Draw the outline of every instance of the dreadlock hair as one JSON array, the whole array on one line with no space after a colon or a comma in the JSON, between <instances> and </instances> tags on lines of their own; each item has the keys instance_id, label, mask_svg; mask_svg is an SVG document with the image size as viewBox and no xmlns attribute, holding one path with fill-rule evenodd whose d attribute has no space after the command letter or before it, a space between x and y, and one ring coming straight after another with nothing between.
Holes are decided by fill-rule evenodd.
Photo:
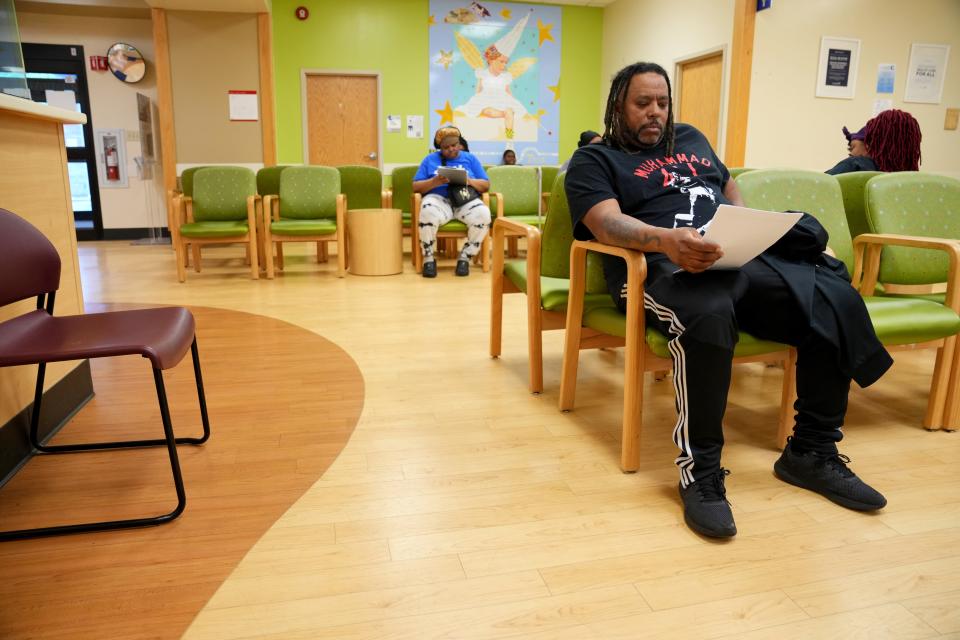
<instances>
[{"instance_id":1,"label":"dreadlock hair","mask_svg":"<svg viewBox=\"0 0 960 640\"><path fill-rule=\"evenodd\" d=\"M888 172L899 171L918 171L921 158L920 144L922 136L918 122L910 113L896 109L890 109L882 112L867 122L864 140L868 153L880 171Z\"/></svg>"},{"instance_id":2,"label":"dreadlock hair","mask_svg":"<svg viewBox=\"0 0 960 640\"><path fill-rule=\"evenodd\" d=\"M636 149L637 143L635 134L629 130L623 119L624 106L630 82L635 75L646 73L655 73L663 77L667 85L669 102L667 124L663 135L667 145L666 154L670 157L674 152L675 138L674 119L671 84L665 69L656 63L646 62L638 62L623 68L616 75L613 80L608 98L604 120L605 130L603 136L604 142L610 146L624 150L631 151Z\"/></svg>"}]
</instances>

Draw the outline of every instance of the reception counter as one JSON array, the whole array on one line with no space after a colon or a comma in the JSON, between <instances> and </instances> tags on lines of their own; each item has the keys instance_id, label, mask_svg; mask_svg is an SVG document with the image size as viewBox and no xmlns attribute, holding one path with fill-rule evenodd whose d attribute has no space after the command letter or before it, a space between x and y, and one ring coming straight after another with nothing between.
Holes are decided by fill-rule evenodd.
<instances>
[{"instance_id":1,"label":"reception counter","mask_svg":"<svg viewBox=\"0 0 960 640\"><path fill-rule=\"evenodd\" d=\"M81 124L86 122L86 115L37 103L0 93L0 206L24 218L43 232L56 246L62 261L60 287L56 299L56 315L82 313L84 304L79 273L78 258L64 140L63 124ZM26 440L29 417L28 410L33 400L36 366L0 368L0 483L26 458L30 450ZM88 362L52 363L47 367L42 431L48 432L90 397L92 389ZM35 300L27 300L0 308L0 322L35 308ZM18 273L4 273L2 278L17 278Z\"/></svg>"}]
</instances>

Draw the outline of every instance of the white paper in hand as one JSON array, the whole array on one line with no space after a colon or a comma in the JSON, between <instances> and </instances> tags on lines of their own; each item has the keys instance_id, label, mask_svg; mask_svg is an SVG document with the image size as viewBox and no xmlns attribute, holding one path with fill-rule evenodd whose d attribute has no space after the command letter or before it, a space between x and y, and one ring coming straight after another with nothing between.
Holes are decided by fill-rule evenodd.
<instances>
[{"instance_id":1,"label":"white paper in hand","mask_svg":"<svg viewBox=\"0 0 960 640\"><path fill-rule=\"evenodd\" d=\"M725 255L710 267L710 269L731 269L738 268L751 260L775 243L800 219L802 213L785 213L765 211L730 205L720 205L703 238L719 245Z\"/></svg>"},{"instance_id":2,"label":"white paper in hand","mask_svg":"<svg viewBox=\"0 0 960 640\"><path fill-rule=\"evenodd\" d=\"M455 167L439 166L436 171L438 175L446 177L451 185L463 185L467 184L467 172L464 168Z\"/></svg>"}]
</instances>

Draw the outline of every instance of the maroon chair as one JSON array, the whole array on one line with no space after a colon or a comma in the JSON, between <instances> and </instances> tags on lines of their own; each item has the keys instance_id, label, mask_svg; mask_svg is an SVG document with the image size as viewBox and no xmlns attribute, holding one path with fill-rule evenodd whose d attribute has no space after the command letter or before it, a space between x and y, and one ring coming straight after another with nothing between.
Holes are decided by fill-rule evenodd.
<instances>
[{"instance_id":1,"label":"maroon chair","mask_svg":"<svg viewBox=\"0 0 960 640\"><path fill-rule=\"evenodd\" d=\"M30 439L36 455L111 449L163 446L167 447L178 503L171 512L159 516L66 525L0 532L0 541L55 535L163 524L177 518L184 510L186 499L176 448L177 444L202 445L209 437L210 431L192 314L186 308L174 307L54 317L53 310L56 290L59 286L61 263L59 255L50 241L28 222L8 211L0 209L0 275L0 307L36 296L37 309L0 323L0 367L38 364L38 370L30 429ZM39 440L39 422L46 362L139 354L151 361L165 438L82 444L48 445ZM192 352L193 363L204 434L198 438L174 438L162 372L180 363L188 350Z\"/></svg>"}]
</instances>

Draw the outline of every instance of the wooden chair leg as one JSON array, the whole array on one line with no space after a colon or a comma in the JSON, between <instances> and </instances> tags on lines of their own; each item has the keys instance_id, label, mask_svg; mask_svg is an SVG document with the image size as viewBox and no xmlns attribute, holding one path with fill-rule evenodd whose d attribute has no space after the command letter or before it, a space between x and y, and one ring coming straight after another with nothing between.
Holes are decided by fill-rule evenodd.
<instances>
[{"instance_id":1,"label":"wooden chair leg","mask_svg":"<svg viewBox=\"0 0 960 640\"><path fill-rule=\"evenodd\" d=\"M176 255L177 275L179 282L183 283L186 279L186 263L187 250L186 243L175 241L174 242Z\"/></svg>"},{"instance_id":2,"label":"wooden chair leg","mask_svg":"<svg viewBox=\"0 0 960 640\"><path fill-rule=\"evenodd\" d=\"M194 268L195 272L200 273L201 271L201 263L200 246L196 243L191 243L190 248L191 246L192 257L194 264Z\"/></svg>"},{"instance_id":3,"label":"wooden chair leg","mask_svg":"<svg viewBox=\"0 0 960 640\"><path fill-rule=\"evenodd\" d=\"M277 264L277 270L282 272L284 268L284 262L283 245L282 241L276 242Z\"/></svg>"},{"instance_id":4,"label":"wooden chair leg","mask_svg":"<svg viewBox=\"0 0 960 640\"><path fill-rule=\"evenodd\" d=\"M628 299L635 303L628 305L626 326L625 353L624 402L622 420L621 467L624 472L635 472L639 467L639 451L642 423L644 361L646 348L640 315L644 313L643 308L636 302L640 296L631 296L628 288ZM628 287L637 285L631 282Z\"/></svg>"},{"instance_id":5,"label":"wooden chair leg","mask_svg":"<svg viewBox=\"0 0 960 640\"><path fill-rule=\"evenodd\" d=\"M528 295L527 297L528 333L529 386L531 394L539 394L543 392L542 316L539 301Z\"/></svg>"},{"instance_id":6,"label":"wooden chair leg","mask_svg":"<svg viewBox=\"0 0 960 640\"><path fill-rule=\"evenodd\" d=\"M950 395L956 398L956 390L950 388L950 377L954 377L954 385L956 381L956 371L951 371L957 367L951 364L955 359L956 337L952 337L945 340L944 345L938 349L931 384L927 408L923 421L924 428L934 430L946 427Z\"/></svg>"},{"instance_id":7,"label":"wooden chair leg","mask_svg":"<svg viewBox=\"0 0 960 640\"><path fill-rule=\"evenodd\" d=\"M514 258L518 257L519 253L519 249L518 238L515 236L508 238L508 253L509 257Z\"/></svg>"},{"instance_id":8,"label":"wooden chair leg","mask_svg":"<svg viewBox=\"0 0 960 640\"><path fill-rule=\"evenodd\" d=\"M245 247L245 265L249 266L251 263L251 251L249 245L248 245L246 246Z\"/></svg>"},{"instance_id":9,"label":"wooden chair leg","mask_svg":"<svg viewBox=\"0 0 960 640\"><path fill-rule=\"evenodd\" d=\"M260 277L260 270L259 265L257 239L255 235L250 237L247 244L247 251L252 278L257 281Z\"/></svg>"},{"instance_id":10,"label":"wooden chair leg","mask_svg":"<svg viewBox=\"0 0 960 640\"><path fill-rule=\"evenodd\" d=\"M952 364L950 373L949 390L946 400L943 422L943 429L950 431L954 431L960 428L960 344L957 344L957 339L955 336L954 341Z\"/></svg>"}]
</instances>

